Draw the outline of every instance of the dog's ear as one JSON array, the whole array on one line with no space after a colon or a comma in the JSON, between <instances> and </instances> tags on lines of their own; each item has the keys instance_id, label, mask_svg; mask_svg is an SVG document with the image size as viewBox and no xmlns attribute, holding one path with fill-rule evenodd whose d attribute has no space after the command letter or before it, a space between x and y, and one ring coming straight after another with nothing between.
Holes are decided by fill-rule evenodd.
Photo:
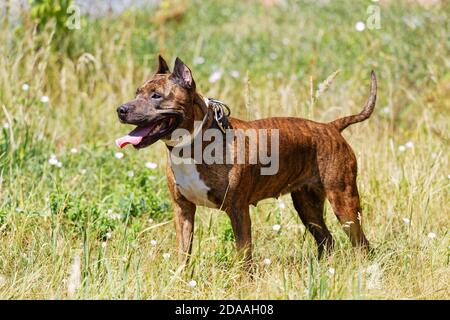
<instances>
[{"instance_id":1,"label":"dog's ear","mask_svg":"<svg viewBox=\"0 0 450 320\"><path fill-rule=\"evenodd\" d=\"M190 69L184 64L182 60L177 57L175 61L174 69L173 72L170 77L172 79L179 83L182 86L188 89L195 89L195 82L192 76L192 73Z\"/></svg>"},{"instance_id":2,"label":"dog's ear","mask_svg":"<svg viewBox=\"0 0 450 320\"><path fill-rule=\"evenodd\" d=\"M159 54L158 59L159 63L157 72L155 73L159 74L163 74L170 73L170 70L166 62L162 56L160 55Z\"/></svg>"}]
</instances>

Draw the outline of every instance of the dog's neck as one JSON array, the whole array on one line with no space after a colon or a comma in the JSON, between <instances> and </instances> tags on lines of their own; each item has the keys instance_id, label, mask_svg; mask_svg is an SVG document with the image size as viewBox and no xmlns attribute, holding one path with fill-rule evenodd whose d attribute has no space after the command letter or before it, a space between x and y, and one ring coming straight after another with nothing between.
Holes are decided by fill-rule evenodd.
<instances>
[{"instance_id":1,"label":"dog's neck","mask_svg":"<svg viewBox=\"0 0 450 320\"><path fill-rule=\"evenodd\" d=\"M189 145L193 142L197 135L202 134L206 130L211 127L214 120L214 115L212 110L208 106L208 98L204 97L197 93L195 93L192 106L193 110L192 125L191 129L189 130L190 134L185 136L178 140L165 139L163 140L168 147L175 147L173 146L181 147Z\"/></svg>"},{"instance_id":2,"label":"dog's neck","mask_svg":"<svg viewBox=\"0 0 450 320\"><path fill-rule=\"evenodd\" d=\"M205 127L209 127L212 123L212 117L208 117L213 115L209 106L208 98L204 97L201 95L197 93L196 92L193 100L194 120L195 121L203 121L203 120L207 114L208 116L207 123L205 123Z\"/></svg>"}]
</instances>

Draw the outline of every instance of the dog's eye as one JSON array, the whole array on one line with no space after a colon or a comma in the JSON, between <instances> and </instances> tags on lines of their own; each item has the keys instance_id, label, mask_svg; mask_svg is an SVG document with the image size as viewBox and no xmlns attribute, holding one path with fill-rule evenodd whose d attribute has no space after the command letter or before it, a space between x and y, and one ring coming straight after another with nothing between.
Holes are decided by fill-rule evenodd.
<instances>
[{"instance_id":1,"label":"dog's eye","mask_svg":"<svg viewBox=\"0 0 450 320\"><path fill-rule=\"evenodd\" d=\"M162 97L159 93L155 92L154 91L151 95L151 98L154 99L161 99Z\"/></svg>"}]
</instances>

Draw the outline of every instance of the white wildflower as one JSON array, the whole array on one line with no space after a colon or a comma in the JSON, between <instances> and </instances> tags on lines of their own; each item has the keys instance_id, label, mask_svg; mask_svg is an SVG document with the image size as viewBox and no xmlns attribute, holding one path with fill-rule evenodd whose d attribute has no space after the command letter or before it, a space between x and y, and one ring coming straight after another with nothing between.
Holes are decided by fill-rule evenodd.
<instances>
[{"instance_id":1,"label":"white wildflower","mask_svg":"<svg viewBox=\"0 0 450 320\"><path fill-rule=\"evenodd\" d=\"M331 275L335 275L336 271L334 267L333 269L332 267L328 269L328 273Z\"/></svg>"},{"instance_id":2,"label":"white wildflower","mask_svg":"<svg viewBox=\"0 0 450 320\"><path fill-rule=\"evenodd\" d=\"M411 149L415 146L414 145L412 141L408 141L405 145L407 148Z\"/></svg>"},{"instance_id":3,"label":"white wildflower","mask_svg":"<svg viewBox=\"0 0 450 320\"><path fill-rule=\"evenodd\" d=\"M384 107L382 110L383 113L386 114L390 113L390 108L388 107Z\"/></svg>"},{"instance_id":4,"label":"white wildflower","mask_svg":"<svg viewBox=\"0 0 450 320\"><path fill-rule=\"evenodd\" d=\"M408 218L404 218L402 219L405 224L408 225L410 224L410 219Z\"/></svg>"},{"instance_id":5,"label":"white wildflower","mask_svg":"<svg viewBox=\"0 0 450 320\"><path fill-rule=\"evenodd\" d=\"M48 103L49 101L49 97L44 95L44 96L41 97L40 101L43 103Z\"/></svg>"},{"instance_id":6,"label":"white wildflower","mask_svg":"<svg viewBox=\"0 0 450 320\"><path fill-rule=\"evenodd\" d=\"M432 232L428 233L427 237L428 235L428 238L432 239L436 238L436 233Z\"/></svg>"},{"instance_id":7,"label":"white wildflower","mask_svg":"<svg viewBox=\"0 0 450 320\"><path fill-rule=\"evenodd\" d=\"M80 169L80 173L83 175L86 174L87 170L85 169Z\"/></svg>"},{"instance_id":8,"label":"white wildflower","mask_svg":"<svg viewBox=\"0 0 450 320\"><path fill-rule=\"evenodd\" d=\"M194 64L199 65L203 64L205 62L205 58L200 56L198 56L194 58Z\"/></svg>"},{"instance_id":9,"label":"white wildflower","mask_svg":"<svg viewBox=\"0 0 450 320\"><path fill-rule=\"evenodd\" d=\"M122 152L116 152L114 156L118 159L122 159L124 155Z\"/></svg>"},{"instance_id":10,"label":"white wildflower","mask_svg":"<svg viewBox=\"0 0 450 320\"><path fill-rule=\"evenodd\" d=\"M6 121L3 125L3 128L8 129L10 128L10 124L7 122Z\"/></svg>"},{"instance_id":11,"label":"white wildflower","mask_svg":"<svg viewBox=\"0 0 450 320\"><path fill-rule=\"evenodd\" d=\"M107 239L110 239L112 237L112 233L111 232L107 232L105 236L106 236Z\"/></svg>"},{"instance_id":12,"label":"white wildflower","mask_svg":"<svg viewBox=\"0 0 450 320\"><path fill-rule=\"evenodd\" d=\"M145 166L149 169L153 169L157 168L157 164L153 162L146 162Z\"/></svg>"},{"instance_id":13,"label":"white wildflower","mask_svg":"<svg viewBox=\"0 0 450 320\"><path fill-rule=\"evenodd\" d=\"M282 227L278 224L276 224L272 226L273 231L274 231L278 232L281 228Z\"/></svg>"},{"instance_id":14,"label":"white wildflower","mask_svg":"<svg viewBox=\"0 0 450 320\"><path fill-rule=\"evenodd\" d=\"M50 159L48 160L48 164L49 162L52 166L56 166L56 165L58 162L58 160L54 154L52 154L51 156L50 154Z\"/></svg>"},{"instance_id":15,"label":"white wildflower","mask_svg":"<svg viewBox=\"0 0 450 320\"><path fill-rule=\"evenodd\" d=\"M190 280L188 283L189 287L194 288L197 284L198 283L194 280Z\"/></svg>"},{"instance_id":16,"label":"white wildflower","mask_svg":"<svg viewBox=\"0 0 450 320\"><path fill-rule=\"evenodd\" d=\"M360 21L358 21L355 25L356 30L360 32L364 31L365 27L365 26L364 22Z\"/></svg>"},{"instance_id":17,"label":"white wildflower","mask_svg":"<svg viewBox=\"0 0 450 320\"><path fill-rule=\"evenodd\" d=\"M230 73L231 77L235 78L239 78L240 74L240 72L236 70L234 70L230 71Z\"/></svg>"},{"instance_id":18,"label":"white wildflower","mask_svg":"<svg viewBox=\"0 0 450 320\"><path fill-rule=\"evenodd\" d=\"M150 243L152 246L156 246L157 245L157 241L153 239L150 241Z\"/></svg>"},{"instance_id":19,"label":"white wildflower","mask_svg":"<svg viewBox=\"0 0 450 320\"><path fill-rule=\"evenodd\" d=\"M401 153L405 151L406 149L407 148L403 145L400 145L398 148L399 152Z\"/></svg>"},{"instance_id":20,"label":"white wildflower","mask_svg":"<svg viewBox=\"0 0 450 320\"><path fill-rule=\"evenodd\" d=\"M50 165L59 167L60 168L62 167L62 163L57 159L56 155L52 154L51 153L50 159L48 161Z\"/></svg>"},{"instance_id":21,"label":"white wildflower","mask_svg":"<svg viewBox=\"0 0 450 320\"><path fill-rule=\"evenodd\" d=\"M73 154L76 154L78 152L77 148L71 148L70 152Z\"/></svg>"},{"instance_id":22,"label":"white wildflower","mask_svg":"<svg viewBox=\"0 0 450 320\"><path fill-rule=\"evenodd\" d=\"M284 201L280 199L279 201L278 199L278 208L283 209L287 208L286 207L286 205Z\"/></svg>"},{"instance_id":23,"label":"white wildflower","mask_svg":"<svg viewBox=\"0 0 450 320\"><path fill-rule=\"evenodd\" d=\"M149 218L148 221L149 224L152 224L153 223L153 219L151 218Z\"/></svg>"},{"instance_id":24,"label":"white wildflower","mask_svg":"<svg viewBox=\"0 0 450 320\"><path fill-rule=\"evenodd\" d=\"M208 80L210 83L214 83L218 81L219 81L222 76L222 72L221 70L217 70L213 72L210 76Z\"/></svg>"},{"instance_id":25,"label":"white wildflower","mask_svg":"<svg viewBox=\"0 0 450 320\"><path fill-rule=\"evenodd\" d=\"M112 220L120 220L122 217L122 215L117 213L114 213L112 209L108 209L107 214L108 218Z\"/></svg>"},{"instance_id":26,"label":"white wildflower","mask_svg":"<svg viewBox=\"0 0 450 320\"><path fill-rule=\"evenodd\" d=\"M101 246L103 247L101 248L106 248L107 247L107 243L105 240L104 242L102 242Z\"/></svg>"},{"instance_id":27,"label":"white wildflower","mask_svg":"<svg viewBox=\"0 0 450 320\"><path fill-rule=\"evenodd\" d=\"M147 179L152 180L156 180L157 177L152 175L147 177L149 178Z\"/></svg>"},{"instance_id":28,"label":"white wildflower","mask_svg":"<svg viewBox=\"0 0 450 320\"><path fill-rule=\"evenodd\" d=\"M109 216L110 218L110 219L114 220L118 220L122 219L122 215L118 213L114 213Z\"/></svg>"},{"instance_id":29,"label":"white wildflower","mask_svg":"<svg viewBox=\"0 0 450 320\"><path fill-rule=\"evenodd\" d=\"M24 91L28 91L30 87L29 85L25 83L25 84L22 85L22 90Z\"/></svg>"},{"instance_id":30,"label":"white wildflower","mask_svg":"<svg viewBox=\"0 0 450 320\"><path fill-rule=\"evenodd\" d=\"M271 52L273 53L270 53L270 57L272 60L276 60L278 56L275 52Z\"/></svg>"},{"instance_id":31,"label":"white wildflower","mask_svg":"<svg viewBox=\"0 0 450 320\"><path fill-rule=\"evenodd\" d=\"M127 174L128 177L134 177L134 172L132 171L128 171Z\"/></svg>"},{"instance_id":32,"label":"white wildflower","mask_svg":"<svg viewBox=\"0 0 450 320\"><path fill-rule=\"evenodd\" d=\"M271 264L271 260L269 258L265 258L263 261L263 264L267 266Z\"/></svg>"},{"instance_id":33,"label":"white wildflower","mask_svg":"<svg viewBox=\"0 0 450 320\"><path fill-rule=\"evenodd\" d=\"M164 259L168 260L170 257L171 256L170 253L164 253L163 256Z\"/></svg>"}]
</instances>

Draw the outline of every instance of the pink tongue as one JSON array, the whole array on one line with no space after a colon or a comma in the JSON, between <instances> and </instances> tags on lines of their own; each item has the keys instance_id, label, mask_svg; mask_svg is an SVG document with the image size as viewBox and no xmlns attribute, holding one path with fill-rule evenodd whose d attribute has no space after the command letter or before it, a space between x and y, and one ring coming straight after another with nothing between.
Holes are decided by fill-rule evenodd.
<instances>
[{"instance_id":1,"label":"pink tongue","mask_svg":"<svg viewBox=\"0 0 450 320\"><path fill-rule=\"evenodd\" d=\"M143 139L143 138L149 134L152 129L152 127L138 127L132 131L127 135L120 138L116 139L116 144L119 148L123 148L124 147L128 144L136 145L140 143Z\"/></svg>"}]
</instances>

